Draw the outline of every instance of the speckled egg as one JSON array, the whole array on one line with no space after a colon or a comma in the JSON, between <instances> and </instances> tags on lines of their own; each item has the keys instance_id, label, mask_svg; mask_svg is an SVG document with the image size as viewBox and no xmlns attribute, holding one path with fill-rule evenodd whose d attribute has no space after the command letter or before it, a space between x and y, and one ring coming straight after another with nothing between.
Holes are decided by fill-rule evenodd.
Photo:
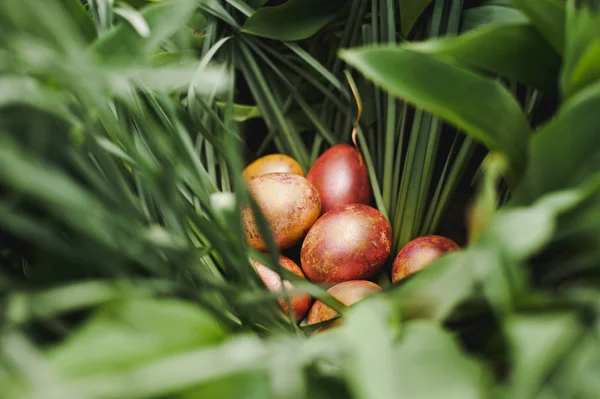
<instances>
[{"instance_id":1,"label":"speckled egg","mask_svg":"<svg viewBox=\"0 0 600 399\"><path fill-rule=\"evenodd\" d=\"M459 250L460 246L455 242L448 238L436 235L430 235L416 238L405 245L399 252L396 257L392 266L392 275L391 273L392 282L395 283L423 269L443 255L448 252Z\"/></svg>"},{"instance_id":2,"label":"speckled egg","mask_svg":"<svg viewBox=\"0 0 600 399\"><path fill-rule=\"evenodd\" d=\"M304 177L288 173L271 173L254 178L247 183L249 191L264 214L273 236L275 242L279 249L289 248L299 242L319 217L321 204L319 194L315 187ZM267 249L266 244L260 233L253 214L247 205L242 211L242 220L247 243L254 248L263 251Z\"/></svg>"},{"instance_id":3,"label":"speckled egg","mask_svg":"<svg viewBox=\"0 0 600 399\"><path fill-rule=\"evenodd\" d=\"M358 280L371 278L378 272L387 260L391 250L392 235L391 226L385 217L377 210L369 206L361 204L351 204L336 208L326 213L312 226L303 243L301 250L301 265L306 276L313 282L331 284L351 280Z\"/></svg>"},{"instance_id":4,"label":"speckled egg","mask_svg":"<svg viewBox=\"0 0 600 399\"><path fill-rule=\"evenodd\" d=\"M346 306L350 306L369 296L383 290L380 286L372 282L364 280L345 281L332 287L326 292ZM317 299L311 308L307 317L307 325L320 323L332 319L337 315L336 311ZM340 324L343 318L338 319L319 328L316 332L324 331Z\"/></svg>"},{"instance_id":5,"label":"speckled egg","mask_svg":"<svg viewBox=\"0 0 600 399\"><path fill-rule=\"evenodd\" d=\"M245 179L250 180L256 177L272 173L289 173L301 176L304 176L303 170L297 161L290 157L284 154L271 154L264 156L257 159L246 167L243 173Z\"/></svg>"},{"instance_id":6,"label":"speckled egg","mask_svg":"<svg viewBox=\"0 0 600 399\"><path fill-rule=\"evenodd\" d=\"M290 291L295 289L292 283L288 280L282 280L281 276L275 271L255 260L252 261L267 289L274 293L278 293L282 291L284 287ZM290 297L290 301L297 323L304 319L312 303L312 297L306 293L300 293ZM284 256L280 256L280 265L289 271L305 279L303 271L297 264L290 259ZM288 313L288 303L285 298L279 298L278 301L286 313Z\"/></svg>"}]
</instances>

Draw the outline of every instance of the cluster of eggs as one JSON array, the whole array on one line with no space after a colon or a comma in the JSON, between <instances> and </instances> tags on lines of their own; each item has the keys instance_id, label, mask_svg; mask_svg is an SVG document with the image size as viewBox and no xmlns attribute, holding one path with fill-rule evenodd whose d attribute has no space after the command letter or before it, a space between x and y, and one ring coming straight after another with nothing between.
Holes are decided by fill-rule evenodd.
<instances>
[{"instance_id":1,"label":"cluster of eggs","mask_svg":"<svg viewBox=\"0 0 600 399\"><path fill-rule=\"evenodd\" d=\"M245 168L244 177L249 190L264 215L276 244L280 250L285 250L301 242L300 266L286 256L280 256L280 265L294 274L318 284L329 286L328 293L347 307L381 290L380 286L370 281L384 266L390 255L392 244L392 229L384 215L369 205L372 199L371 186L367 167L361 154L355 147L345 144L338 144L325 151L314 163L305 177L299 164L291 157L281 154L271 154L258 159ZM391 277L393 284L420 270L445 253L460 248L452 240L438 236L424 236L411 241L397 254L392 267ZM308 325L324 322L335 317L337 313L319 300L313 304L310 294L302 293L289 298L297 323L305 318ZM267 249L250 208L243 208L242 215L246 241L253 248L263 251ZM293 285L264 264L252 261L266 287L273 292L280 292L283 286L293 290ZM279 303L287 311L287 302L280 297Z\"/></svg>"}]
</instances>

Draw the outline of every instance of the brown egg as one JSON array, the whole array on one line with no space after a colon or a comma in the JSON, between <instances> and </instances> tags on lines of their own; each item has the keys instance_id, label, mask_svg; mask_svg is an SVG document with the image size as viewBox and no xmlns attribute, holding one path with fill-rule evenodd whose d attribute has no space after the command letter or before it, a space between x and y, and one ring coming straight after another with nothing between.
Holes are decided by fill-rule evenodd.
<instances>
[{"instance_id":1,"label":"brown egg","mask_svg":"<svg viewBox=\"0 0 600 399\"><path fill-rule=\"evenodd\" d=\"M384 216L377 210L369 206L361 204L350 204L332 210L323 215L310 229L303 243L301 250L301 265L306 275L311 281L321 283L336 283L351 280L368 279L377 273L388 258L391 249L392 233L390 224Z\"/></svg>"},{"instance_id":2,"label":"brown egg","mask_svg":"<svg viewBox=\"0 0 600 399\"><path fill-rule=\"evenodd\" d=\"M338 284L330 288L327 292L336 299L346 306L350 306L368 296L376 293L382 290L380 286L369 281L363 280L353 280ZM316 324L334 318L338 313L318 299L311 308L308 315L307 320L307 325ZM316 332L319 332L331 328L340 324L343 318L338 319L319 328Z\"/></svg>"},{"instance_id":3,"label":"brown egg","mask_svg":"<svg viewBox=\"0 0 600 399\"><path fill-rule=\"evenodd\" d=\"M441 256L448 252L459 250L460 246L450 239L440 236L434 235L430 235L417 238L409 242L400 250L395 259L392 268L392 282L395 283L416 272L423 269Z\"/></svg>"},{"instance_id":4,"label":"brown egg","mask_svg":"<svg viewBox=\"0 0 600 399\"><path fill-rule=\"evenodd\" d=\"M272 173L254 178L248 182L248 188L251 194L261 209L271 230L274 239L279 249L289 248L301 240L320 215L320 196L315 187L303 177L287 173ZM266 244L261 236L253 214L249 207L245 207L242 211L242 219L247 243L254 248L263 251L267 249Z\"/></svg>"},{"instance_id":5,"label":"brown egg","mask_svg":"<svg viewBox=\"0 0 600 399\"><path fill-rule=\"evenodd\" d=\"M279 293L283 289L282 284L289 291L294 290L293 284L288 280L282 280L281 276L275 271L255 260L251 260L268 290L274 293ZM307 293L294 295L290 297L290 301L297 323L304 319L312 303L312 297ZM284 256L280 256L280 265L289 271L303 278L306 278L300 267L290 259ZM285 298L279 298L278 300L287 315L288 312L288 303Z\"/></svg>"},{"instance_id":6,"label":"brown egg","mask_svg":"<svg viewBox=\"0 0 600 399\"><path fill-rule=\"evenodd\" d=\"M305 176L301 167L293 158L283 154L271 154L259 158L246 167L243 173L245 179L250 180L256 177L271 173L289 173L301 176Z\"/></svg>"},{"instance_id":7,"label":"brown egg","mask_svg":"<svg viewBox=\"0 0 600 399\"><path fill-rule=\"evenodd\" d=\"M322 208L321 212L325 213L337 207L353 203L369 204L372 196L367 166L360 152L353 146L346 144L339 144L333 146L323 153L314 163L306 176L309 181L314 184L321 196Z\"/></svg>"}]
</instances>

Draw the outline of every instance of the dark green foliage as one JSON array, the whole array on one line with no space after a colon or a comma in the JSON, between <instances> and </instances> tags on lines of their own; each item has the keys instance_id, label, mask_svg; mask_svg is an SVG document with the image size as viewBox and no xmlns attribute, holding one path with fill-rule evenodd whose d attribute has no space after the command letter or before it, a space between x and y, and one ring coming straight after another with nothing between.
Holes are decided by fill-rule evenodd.
<instances>
[{"instance_id":1,"label":"dark green foliage","mask_svg":"<svg viewBox=\"0 0 600 399\"><path fill-rule=\"evenodd\" d=\"M600 354L597 338L600 303L600 85L598 13L592 2L548 0L506 1L418 1L364 0L316 2L241 0L113 1L5 0L0 5L0 398L185 398L534 398L599 398L597 377ZM244 245L240 206L258 207L247 193L240 174L247 162L264 153L282 151L296 158L306 170L327 146L350 141L357 110L352 90L356 88L363 108L356 139L368 166L377 206L392 222L396 250L415 236L453 229L447 220L465 220L467 235L463 250L444 257L422 271L392 287L386 269L377 279L385 290L348 309L318 287L280 268L266 222L257 211L271 254L260 254ZM328 333L311 334L314 326L296 326L261 282L249 261L253 256L344 315L344 324ZM473 181L476 195L463 192Z\"/></svg>"}]
</instances>

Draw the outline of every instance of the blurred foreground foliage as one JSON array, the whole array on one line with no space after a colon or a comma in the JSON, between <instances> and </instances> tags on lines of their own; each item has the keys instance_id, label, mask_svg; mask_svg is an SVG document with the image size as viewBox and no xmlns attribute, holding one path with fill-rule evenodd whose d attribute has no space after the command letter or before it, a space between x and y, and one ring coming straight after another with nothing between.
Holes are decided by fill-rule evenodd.
<instances>
[{"instance_id":1,"label":"blurred foreground foliage","mask_svg":"<svg viewBox=\"0 0 600 399\"><path fill-rule=\"evenodd\" d=\"M531 0L523 1L362 0L272 4L254 0L89 1L63 0L5 0L0 5L0 259L7 265L0 270L0 398L440 398L599 398L600 222L600 46L600 10L590 1ZM244 245L238 206L252 203L240 179L246 153L260 154L270 146L294 156L306 168L325 146L349 140L355 112L345 72L351 70L365 108L357 136L367 159L379 209L391 218L397 247L416 236L434 231L461 180L471 179L467 166L481 144L488 149L477 176L477 194L468 213L468 244L463 251L445 257L408 280L345 310L318 287L281 270L297 286L343 311L345 320L340 328L312 336L304 326L296 327L264 288L247 259L257 255ZM540 118L537 110L547 97L558 110L549 118ZM248 128L255 118L265 121L264 135ZM277 250L263 261L276 268Z\"/></svg>"}]
</instances>

